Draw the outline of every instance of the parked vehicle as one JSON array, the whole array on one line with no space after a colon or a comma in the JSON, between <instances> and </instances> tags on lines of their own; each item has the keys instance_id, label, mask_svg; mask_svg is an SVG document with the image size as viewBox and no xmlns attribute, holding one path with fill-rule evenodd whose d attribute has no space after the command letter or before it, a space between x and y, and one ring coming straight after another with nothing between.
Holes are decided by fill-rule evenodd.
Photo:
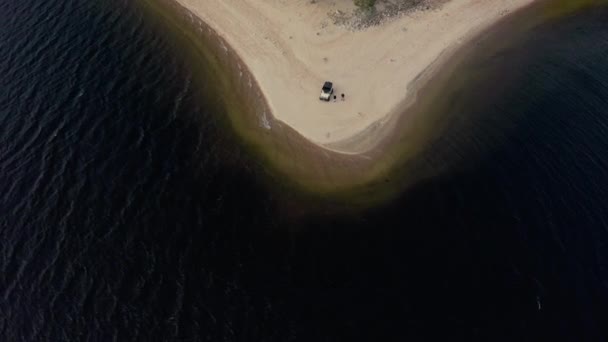
<instances>
[{"instance_id":1,"label":"parked vehicle","mask_svg":"<svg viewBox=\"0 0 608 342\"><path fill-rule=\"evenodd\" d=\"M332 95L334 91L332 82L325 82L323 86L321 91L320 100L329 101L330 101Z\"/></svg>"}]
</instances>

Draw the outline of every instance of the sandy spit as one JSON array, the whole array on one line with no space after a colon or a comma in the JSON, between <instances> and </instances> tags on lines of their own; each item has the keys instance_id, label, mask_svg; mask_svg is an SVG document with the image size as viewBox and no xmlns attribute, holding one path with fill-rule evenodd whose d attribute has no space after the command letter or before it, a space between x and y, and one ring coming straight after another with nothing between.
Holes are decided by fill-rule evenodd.
<instances>
[{"instance_id":1,"label":"sandy spit","mask_svg":"<svg viewBox=\"0 0 608 342\"><path fill-rule=\"evenodd\" d=\"M265 96L273 116L288 125L309 140L331 150L348 153L361 153L374 147L390 130L378 128L391 121L393 115L407 113L403 107L412 103L419 85L429 77L421 77L440 69L442 64L449 61L451 53L508 14L534 2L536 0L451 0L435 8L416 10L375 27L356 31L343 26L333 24L328 14L337 11L348 13L352 8L352 0L316 1L306 0L175 0L213 28L238 54L251 71ZM326 79L334 82L339 101L327 103L318 100L321 85ZM346 95L346 101L339 100L342 93Z\"/></svg>"}]
</instances>

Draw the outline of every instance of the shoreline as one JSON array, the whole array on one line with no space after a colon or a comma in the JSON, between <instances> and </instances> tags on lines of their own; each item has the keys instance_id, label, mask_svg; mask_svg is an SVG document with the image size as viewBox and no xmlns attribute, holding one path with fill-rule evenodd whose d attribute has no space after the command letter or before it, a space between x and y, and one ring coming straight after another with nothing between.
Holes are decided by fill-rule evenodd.
<instances>
[{"instance_id":1,"label":"shoreline","mask_svg":"<svg viewBox=\"0 0 608 342\"><path fill-rule=\"evenodd\" d=\"M514 39L519 39L533 26L543 21L547 3L539 0L517 12L522 15L509 15L476 37L464 47L455 48L448 63L443 63L437 71L424 73L418 81L417 95L408 107L397 109L388 122L376 128L379 138L373 148L359 153L334 152L307 139L294 129L274 117L262 90L252 72L224 38L197 16L174 0L142 0L143 7L171 37L178 50L191 62L192 72L206 84L215 84L200 95L217 105L217 117L229 126L230 133L240 140L256 164L268 175L264 178L280 193L300 195L325 202L356 207L371 207L395 197L414 184L439 175L460 157L443 153L440 160L428 160L434 158L428 149L437 149L435 142L443 137L458 119L450 116L451 101L458 96L457 91L469 83L468 74L479 63L487 63ZM499 92L493 92L492 96L500 96Z\"/></svg>"},{"instance_id":2,"label":"shoreline","mask_svg":"<svg viewBox=\"0 0 608 342\"><path fill-rule=\"evenodd\" d=\"M277 0L229 2L203 2L199 0L174 0L214 30L225 42L227 47L235 51L252 74L266 99L270 113L276 120L288 125L308 140L325 149L344 154L359 154L373 150L394 127L395 116L407 115L408 109L416 100L418 90L461 48L508 15L539 0L490 0L480 5L472 0L450 0L431 10L418 9L382 24L354 32L338 25L325 23L328 11L353 5L351 0L341 0L332 4L297 2L287 5ZM346 88L347 100L334 103L322 103L317 98L323 78L337 82L338 94ZM329 56L325 62L320 62L320 53ZM356 54L361 50L366 51L348 59L348 54ZM346 62L333 63L336 58Z\"/></svg>"}]
</instances>

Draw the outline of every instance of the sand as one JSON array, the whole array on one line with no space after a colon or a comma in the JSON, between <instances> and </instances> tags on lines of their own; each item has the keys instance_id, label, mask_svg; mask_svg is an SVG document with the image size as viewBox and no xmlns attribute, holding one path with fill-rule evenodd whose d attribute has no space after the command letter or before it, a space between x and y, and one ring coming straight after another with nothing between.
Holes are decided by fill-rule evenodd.
<instances>
[{"instance_id":1,"label":"sand","mask_svg":"<svg viewBox=\"0 0 608 342\"><path fill-rule=\"evenodd\" d=\"M531 3L536 0L450 0L436 8L415 10L377 26L361 30L354 30L333 23L327 13L338 11L349 12L353 9L352 0L317 0L315 4L308 0L175 0L204 21L231 45L255 77L275 118L287 124L306 138L323 147L347 153L359 153L372 148L381 137L368 137L366 132L375 131L397 113L407 113L402 107L414 100L416 90L427 74L440 69L441 64L449 61L450 53L508 14ZM324 81L333 81L338 102L323 102L319 100L320 89ZM346 95L346 101L339 100L342 93Z\"/></svg>"}]
</instances>

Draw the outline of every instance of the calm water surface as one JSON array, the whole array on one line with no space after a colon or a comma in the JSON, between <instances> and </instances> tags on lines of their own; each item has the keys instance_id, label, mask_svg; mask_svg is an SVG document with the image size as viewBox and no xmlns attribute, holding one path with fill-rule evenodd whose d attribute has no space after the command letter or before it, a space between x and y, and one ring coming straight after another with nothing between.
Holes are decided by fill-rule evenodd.
<instances>
[{"instance_id":1,"label":"calm water surface","mask_svg":"<svg viewBox=\"0 0 608 342\"><path fill-rule=\"evenodd\" d=\"M215 106L200 99L213 87L193 76L164 33L148 21L134 4L121 0L96 1L76 0L0 0L0 339L4 341L333 341L430 340L440 338L475 340L538 340L605 341L608 335L608 11L594 10L540 26L518 45L491 59L482 69L493 77L453 98L453 117L468 121L443 135L427 152L428 163L440 163L442 156L459 156L451 169L410 189L386 206L346 217L330 212L293 218L264 179L263 169L218 121ZM496 88L496 83L514 79L518 83Z\"/></svg>"}]
</instances>

